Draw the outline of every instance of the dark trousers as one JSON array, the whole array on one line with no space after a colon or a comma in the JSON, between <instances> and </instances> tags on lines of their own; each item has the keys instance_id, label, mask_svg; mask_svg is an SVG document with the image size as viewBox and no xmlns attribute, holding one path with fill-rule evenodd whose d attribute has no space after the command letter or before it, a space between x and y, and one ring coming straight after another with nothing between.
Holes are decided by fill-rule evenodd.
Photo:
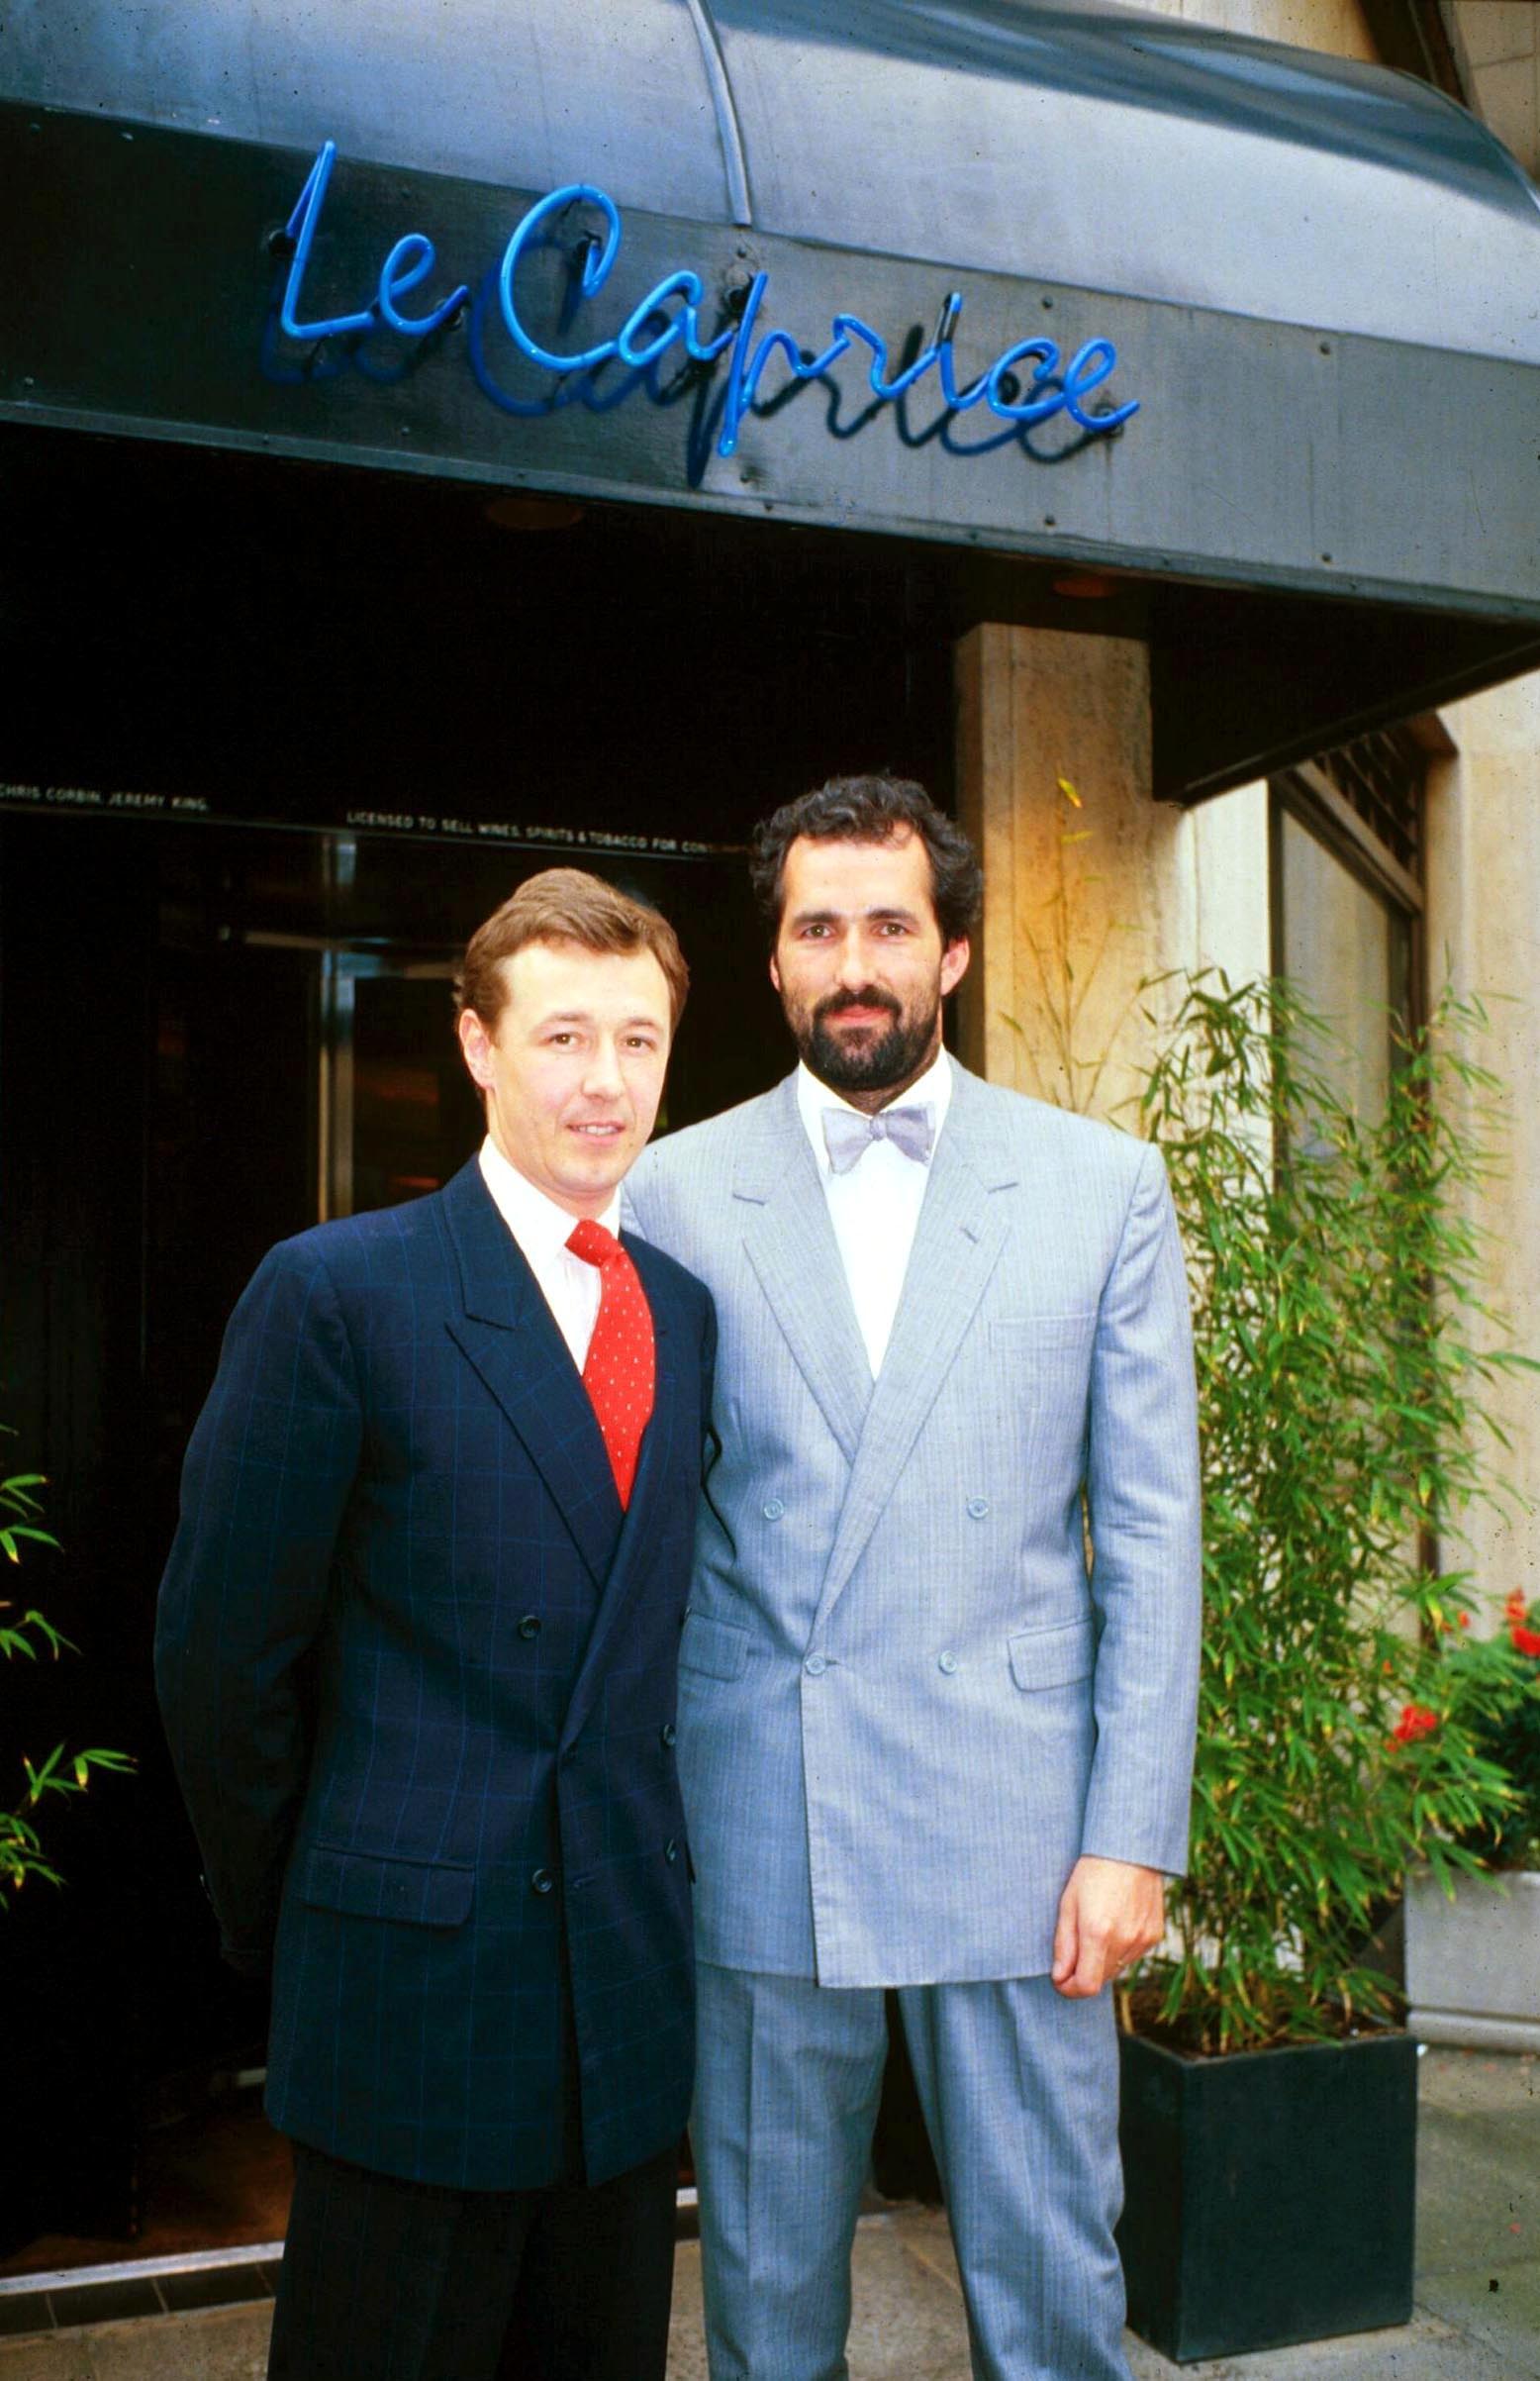
<instances>
[{"instance_id":1,"label":"dark trousers","mask_svg":"<svg viewBox=\"0 0 1540 2381\"><path fill-rule=\"evenodd\" d=\"M673 2264L677 2153L673 2147L641 2167L595 2187L568 2181L526 2192L463 2191L377 2175L295 2143L295 2186L274 2320L267 2381L664 2381Z\"/></svg>"}]
</instances>

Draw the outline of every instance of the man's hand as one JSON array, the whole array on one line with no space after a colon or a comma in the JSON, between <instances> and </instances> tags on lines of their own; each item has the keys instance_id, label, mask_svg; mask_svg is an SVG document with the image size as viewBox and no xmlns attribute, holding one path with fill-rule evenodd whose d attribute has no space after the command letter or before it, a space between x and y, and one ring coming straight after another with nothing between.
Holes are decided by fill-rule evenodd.
<instances>
[{"instance_id":1,"label":"man's hand","mask_svg":"<svg viewBox=\"0 0 1540 2381\"><path fill-rule=\"evenodd\" d=\"M1103 1857L1081 1856L1072 1871L1059 1902L1051 1979L1055 1988L1066 1997L1093 1997L1159 1941L1164 1931L1164 1875L1158 1870Z\"/></svg>"}]
</instances>

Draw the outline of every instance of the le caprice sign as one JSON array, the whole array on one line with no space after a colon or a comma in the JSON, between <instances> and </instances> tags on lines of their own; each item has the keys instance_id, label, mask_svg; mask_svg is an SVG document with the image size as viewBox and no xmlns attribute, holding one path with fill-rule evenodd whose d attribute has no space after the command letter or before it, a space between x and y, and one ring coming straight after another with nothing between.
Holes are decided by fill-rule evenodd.
<instances>
[{"instance_id":1,"label":"le caprice sign","mask_svg":"<svg viewBox=\"0 0 1540 2381\"><path fill-rule=\"evenodd\" d=\"M810 348L791 330L766 324L767 270L754 270L730 311L718 299L714 328L702 330L707 293L700 273L684 267L666 273L635 303L618 329L600 339L590 329L568 347L556 348L529 329L521 307L520 270L532 249L559 244L561 223L580 207L598 215L603 233L582 232L574 259L575 299L595 312L624 241L621 211L609 194L588 182L563 185L530 207L515 227L496 266L485 272L477 290L462 281L433 303L425 289L438 264L435 243L420 230L404 233L384 255L373 290L354 312L305 318L304 283L337 154L335 141L327 140L309 172L279 244L289 258L277 319L286 339L311 348L329 341L360 343L387 332L418 343L468 311L472 366L485 393L506 404L485 360L485 323L494 310L514 347L530 364L561 379L594 372L612 361L642 375L672 356L705 369L726 364L717 450L725 458L734 452L743 419L759 402L768 371L781 383L817 381L850 353L870 355L866 379L876 405L894 404L932 375L945 412L963 415L981 406L1004 423L1028 429L1063 414L1085 438L1114 433L1139 410L1139 399L1092 406L1117 366L1116 347L1107 337L1088 338L1065 361L1055 341L1036 335L1011 342L972 380L959 384L953 342L965 299L956 289L945 295L934 336L912 359L892 368L888 339L854 313L834 312L825 346ZM514 412L544 410L512 403Z\"/></svg>"}]
</instances>

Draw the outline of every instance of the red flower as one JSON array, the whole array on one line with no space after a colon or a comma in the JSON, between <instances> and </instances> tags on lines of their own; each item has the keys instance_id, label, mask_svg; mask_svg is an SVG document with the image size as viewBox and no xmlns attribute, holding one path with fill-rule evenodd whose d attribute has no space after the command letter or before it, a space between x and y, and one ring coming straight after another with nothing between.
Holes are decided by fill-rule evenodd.
<instances>
[{"instance_id":1,"label":"red flower","mask_svg":"<svg viewBox=\"0 0 1540 2381\"><path fill-rule=\"evenodd\" d=\"M1509 1594L1505 1602L1504 1613L1509 1622L1522 1625L1527 1622L1528 1614L1526 1599L1522 1591L1516 1589Z\"/></svg>"},{"instance_id":2,"label":"red flower","mask_svg":"<svg viewBox=\"0 0 1540 2381\"><path fill-rule=\"evenodd\" d=\"M1540 1632L1515 1624L1510 1629L1511 1642L1520 1653L1533 1656L1540 1656Z\"/></svg>"},{"instance_id":3,"label":"red flower","mask_svg":"<svg viewBox=\"0 0 1540 2381\"><path fill-rule=\"evenodd\" d=\"M1393 1733L1392 1740L1400 1743L1410 1743L1433 1733L1439 1725L1438 1716L1431 1711L1414 1703L1410 1703L1404 1707Z\"/></svg>"}]
</instances>

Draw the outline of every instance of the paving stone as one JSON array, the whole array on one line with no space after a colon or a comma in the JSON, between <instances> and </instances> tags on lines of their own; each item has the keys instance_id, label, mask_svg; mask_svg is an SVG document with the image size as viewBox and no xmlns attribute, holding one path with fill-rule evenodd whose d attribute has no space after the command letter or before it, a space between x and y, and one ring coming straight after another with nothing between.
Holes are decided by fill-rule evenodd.
<instances>
[{"instance_id":1,"label":"paving stone","mask_svg":"<svg viewBox=\"0 0 1540 2381\"><path fill-rule=\"evenodd\" d=\"M94 2381L90 2343L84 2334L50 2334L0 2340L0 2381Z\"/></svg>"},{"instance_id":2,"label":"paving stone","mask_svg":"<svg viewBox=\"0 0 1540 2381\"><path fill-rule=\"evenodd\" d=\"M1540 2255L1540 2117L1537 2113L1534 2148L1492 2136L1486 2125L1426 2127L1419 2150L1416 2262L1418 2277L1474 2275L1484 2286L1488 2277Z\"/></svg>"},{"instance_id":3,"label":"paving stone","mask_svg":"<svg viewBox=\"0 0 1540 2381\"><path fill-rule=\"evenodd\" d=\"M258 2303L103 2327L84 2335L89 2341L92 2361L85 2369L92 2381L264 2381L273 2309L270 2299ZM53 2381L53 2376L40 2371L37 2381ZM4 2367L0 2365L0 2381L5 2381Z\"/></svg>"},{"instance_id":4,"label":"paving stone","mask_svg":"<svg viewBox=\"0 0 1540 2381\"><path fill-rule=\"evenodd\" d=\"M970 2381L965 2318L944 2218L935 2212L909 2208L864 2219L858 2229L853 2265L853 2311L848 2355L850 2381ZM684 2243L677 2257L668 2381L708 2381L701 2308L700 2251L697 2243Z\"/></svg>"},{"instance_id":5,"label":"paving stone","mask_svg":"<svg viewBox=\"0 0 1540 2381\"><path fill-rule=\"evenodd\" d=\"M1407 2327L1222 2359L1177 2366L1131 2335L1125 2341L1133 2381L1529 2381L1531 2367L1511 2362L1434 2316L1419 2313Z\"/></svg>"},{"instance_id":6,"label":"paving stone","mask_svg":"<svg viewBox=\"0 0 1540 2381\"><path fill-rule=\"evenodd\" d=\"M1419 2295L1436 2313L1482 2346L1508 2359L1511 2369L1529 2381L1540 2381L1540 2261L1533 2257L1519 2265L1504 2264L1491 2275L1439 2275L1428 2278L1419 2288ZM1491 2289L1492 2279L1499 2283L1496 2291Z\"/></svg>"},{"instance_id":7,"label":"paving stone","mask_svg":"<svg viewBox=\"0 0 1540 2381\"><path fill-rule=\"evenodd\" d=\"M967 2381L970 2370L965 2314L943 2218L926 2210L918 2223L907 2224L891 2215L868 2218L858 2229L853 2278L853 2307L849 2350L850 2381Z\"/></svg>"},{"instance_id":8,"label":"paving stone","mask_svg":"<svg viewBox=\"0 0 1540 2381\"><path fill-rule=\"evenodd\" d=\"M698 2240L681 2242L676 2251L674 2294L672 2304L667 2381L709 2381L704 2339L702 2306L701 2254Z\"/></svg>"},{"instance_id":9,"label":"paving stone","mask_svg":"<svg viewBox=\"0 0 1540 2381\"><path fill-rule=\"evenodd\" d=\"M1126 2344L1132 2381L1540 2381L1540 2060L1435 2049L1420 2061L1418 2302L1416 2320L1404 2329L1179 2367L1129 2335ZM906 2206L863 2219L856 2236L850 2381L970 2381L966 2327L948 2230L942 2212ZM271 2305L267 2302L0 2341L0 2381L263 2381ZM702 2324L700 2244L686 2240L678 2249L668 2381L708 2381Z\"/></svg>"},{"instance_id":10,"label":"paving stone","mask_svg":"<svg viewBox=\"0 0 1540 2381\"><path fill-rule=\"evenodd\" d=\"M1529 2108L1540 2123L1540 2057L1429 2047L1419 2060L1419 2114L1482 2115L1509 2118Z\"/></svg>"},{"instance_id":11,"label":"paving stone","mask_svg":"<svg viewBox=\"0 0 1540 2381\"><path fill-rule=\"evenodd\" d=\"M1540 2254L1540 2060L1437 2049L1419 2061L1417 2260L1419 2295L1435 2303L1420 2283L1433 2277L1463 2279L1485 2292L1488 2281Z\"/></svg>"}]
</instances>

